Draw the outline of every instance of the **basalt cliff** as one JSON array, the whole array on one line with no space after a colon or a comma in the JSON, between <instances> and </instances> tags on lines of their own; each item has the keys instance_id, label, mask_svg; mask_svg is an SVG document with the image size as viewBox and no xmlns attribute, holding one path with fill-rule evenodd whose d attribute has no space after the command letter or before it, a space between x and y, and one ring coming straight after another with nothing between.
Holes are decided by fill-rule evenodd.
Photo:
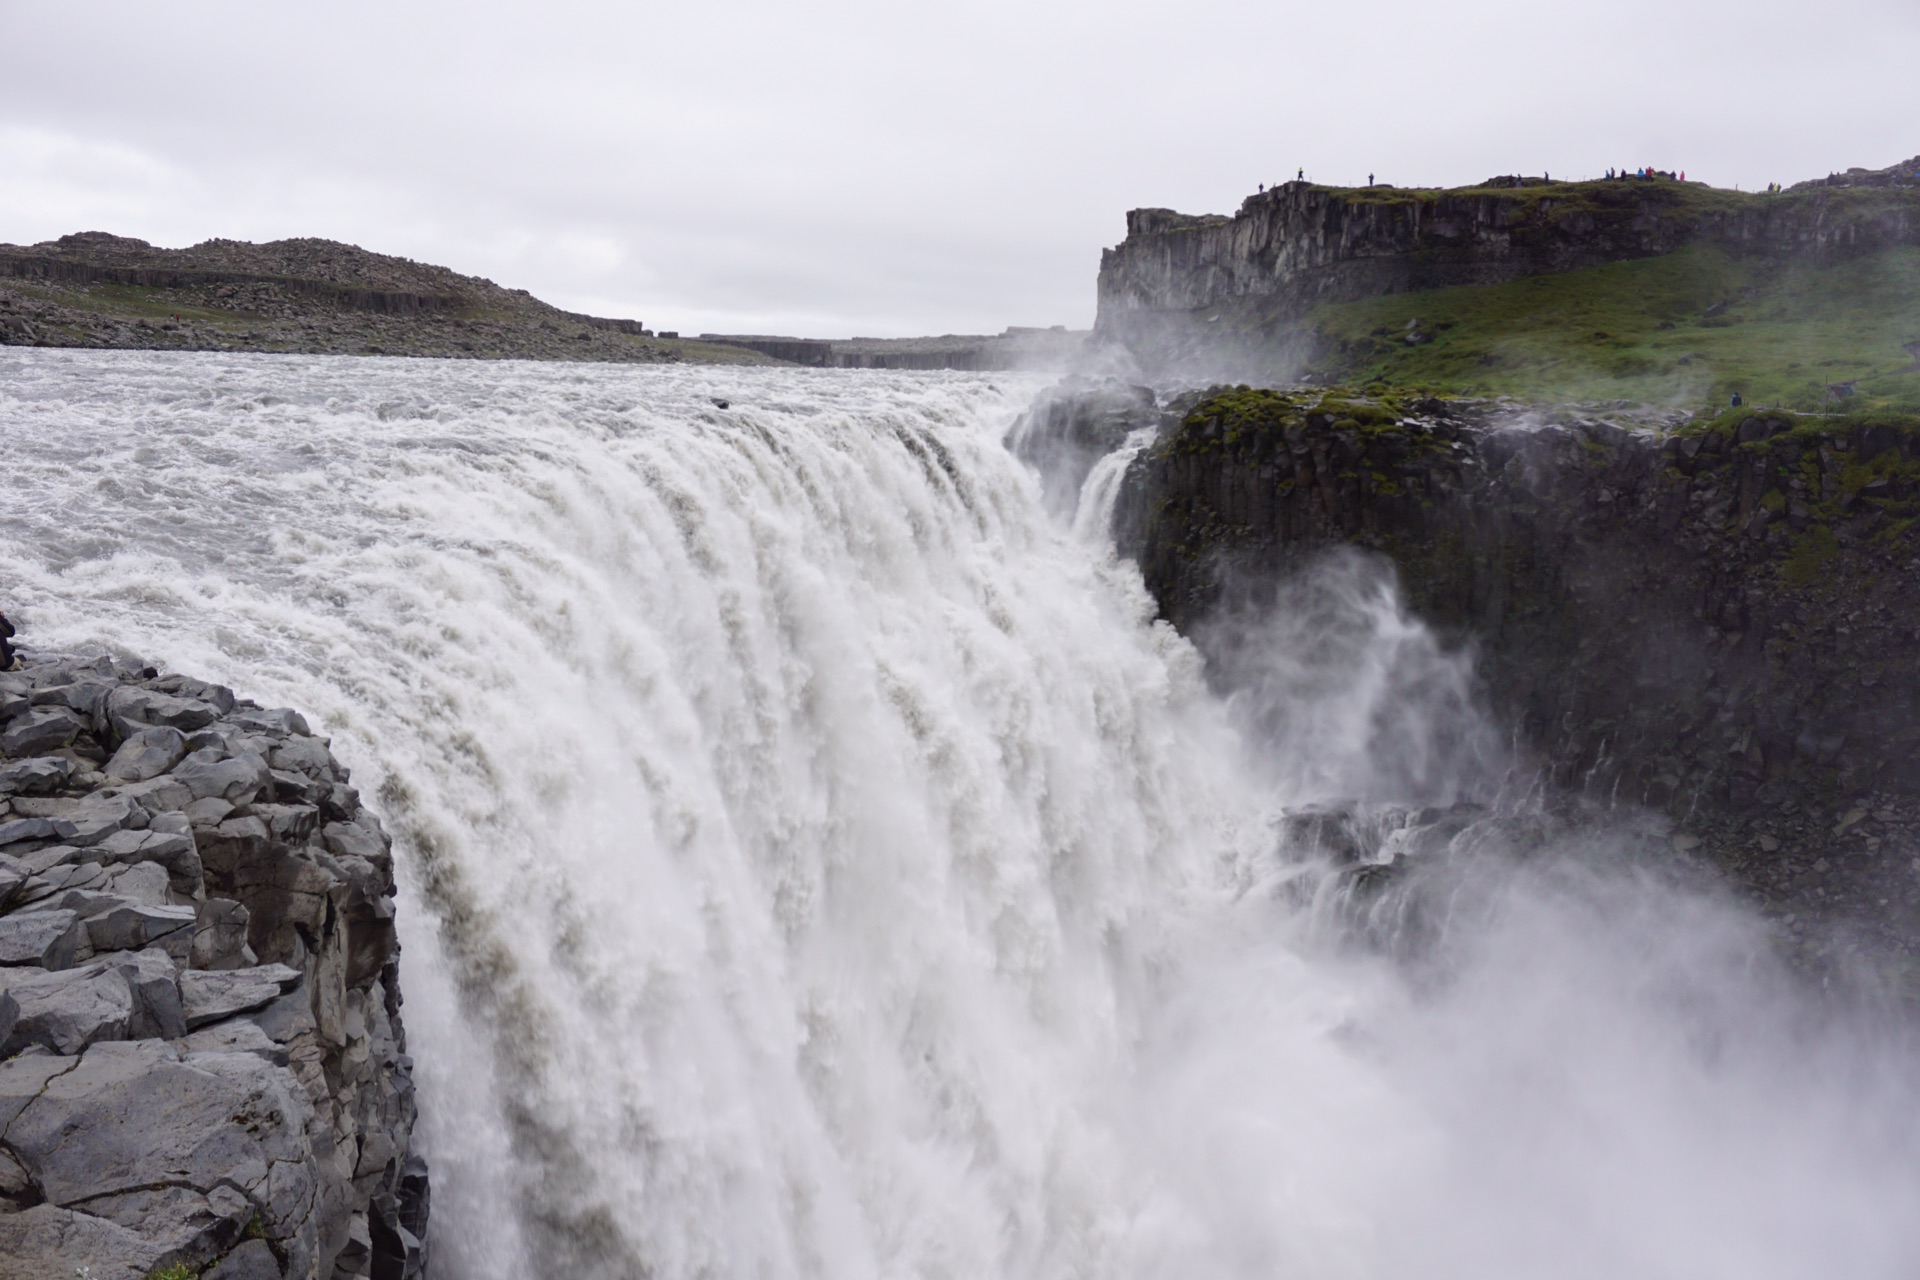
<instances>
[{"instance_id":1,"label":"basalt cliff","mask_svg":"<svg viewBox=\"0 0 1920 1280\"><path fill-rule=\"evenodd\" d=\"M1368 556L1395 576L1408 606L1452 647L1473 653L1480 702L1554 794L1584 812L1662 811L1673 824L1675 851L1716 866L1757 897L1792 937L1822 923L1869 935L1911 980L1920 934L1920 671L1911 658L1919 638L1920 421L1894 414L1835 418L1740 410L1707 420L1623 421L1620 414L1423 397L1228 388L1160 400L1146 388L1083 384L1043 397L1014 440L1068 501L1096 458L1145 426L1155 434L1127 469L1113 517L1117 549L1137 562L1161 614L1201 646L1218 680L1234 681L1236 629L1334 553Z\"/></svg>"},{"instance_id":2,"label":"basalt cliff","mask_svg":"<svg viewBox=\"0 0 1920 1280\"><path fill-rule=\"evenodd\" d=\"M133 1280L200 1275L205 1280L400 1280L425 1274L427 1167L410 1148L416 1107L400 1007L391 842L321 738L292 710L262 708L221 687L110 659L37 658L0 678L0 1278L7 1280Z\"/></svg>"},{"instance_id":3,"label":"basalt cliff","mask_svg":"<svg viewBox=\"0 0 1920 1280\"><path fill-rule=\"evenodd\" d=\"M1776 193L1723 191L1662 176L1573 183L1509 176L1464 189L1335 188L1294 181L1249 196L1233 216L1180 214L1166 209L1135 209L1127 215L1127 238L1101 256L1095 341L1125 349L1146 376L1286 378L1315 356L1309 318L1316 307L1391 294L1497 283L1669 254L1688 246L1710 245L1737 255L1828 259L1920 243L1920 158L1880 171L1855 170Z\"/></svg>"}]
</instances>

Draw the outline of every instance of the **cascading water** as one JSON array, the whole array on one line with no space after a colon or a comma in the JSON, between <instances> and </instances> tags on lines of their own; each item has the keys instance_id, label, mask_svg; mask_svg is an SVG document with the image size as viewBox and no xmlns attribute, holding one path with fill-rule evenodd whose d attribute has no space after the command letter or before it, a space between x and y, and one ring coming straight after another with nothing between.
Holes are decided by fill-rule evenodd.
<instances>
[{"instance_id":1,"label":"cascading water","mask_svg":"<svg viewBox=\"0 0 1920 1280\"><path fill-rule=\"evenodd\" d=\"M1739 911L1606 870L1603 853L1452 885L1487 905L1438 971L1418 974L1312 931L1290 893L1280 813L1327 790L1460 789L1462 749L1485 753L1457 697L1430 714L1394 714L1433 688L1445 662L1377 592L1310 635L1269 626L1247 710L1209 694L1194 650L1151 617L1138 577L1089 537L1119 478L1112 459L1089 477L1078 538L999 440L1034 387L968 375L614 368L6 351L0 361L9 500L0 518L0 584L28 639L49 649L108 644L307 709L387 816L403 859L403 985L435 1185L435 1269L441 1277L1896 1276L1920 1264L1920 1161L1906 1042L1841 1021L1809 1026Z\"/></svg>"}]
</instances>

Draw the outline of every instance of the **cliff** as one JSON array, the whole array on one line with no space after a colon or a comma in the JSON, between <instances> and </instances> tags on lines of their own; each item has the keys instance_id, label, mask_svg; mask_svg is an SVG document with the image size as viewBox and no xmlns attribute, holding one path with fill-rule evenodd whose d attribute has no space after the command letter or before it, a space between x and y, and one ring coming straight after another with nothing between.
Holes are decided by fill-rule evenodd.
<instances>
[{"instance_id":1,"label":"cliff","mask_svg":"<svg viewBox=\"0 0 1920 1280\"><path fill-rule=\"evenodd\" d=\"M1102 254L1095 339L1125 346L1150 376L1191 368L1266 377L1287 376L1314 354L1306 321L1316 307L1390 294L1486 285L1672 253L1689 245L1712 245L1734 254L1824 259L1920 244L1920 160L1849 182L1837 178L1775 194L1743 194L1660 178L1569 183L1507 177L1459 190L1340 189L1294 181L1248 198L1233 217L1194 217L1149 208L1128 213L1126 240Z\"/></svg>"},{"instance_id":2,"label":"cliff","mask_svg":"<svg viewBox=\"0 0 1920 1280\"><path fill-rule=\"evenodd\" d=\"M428 1193L426 1165L409 1151L415 1106L400 1010L390 842L326 747L293 710L265 710L217 686L112 661L42 658L0 678L0 1276L7 1280L139 1280L154 1273L236 1280L367 1276L395 1280L424 1274Z\"/></svg>"},{"instance_id":3,"label":"cliff","mask_svg":"<svg viewBox=\"0 0 1920 1280\"><path fill-rule=\"evenodd\" d=\"M659 337L636 320L588 316L559 309L488 280L323 239L293 239L261 244L215 239L181 250L158 248L140 240L91 231L32 246L0 245L0 344L157 350L250 351L660 363L677 361L740 362L758 358L737 349Z\"/></svg>"},{"instance_id":4,"label":"cliff","mask_svg":"<svg viewBox=\"0 0 1920 1280\"><path fill-rule=\"evenodd\" d=\"M1559 788L1597 806L1642 805L1666 811L1699 850L1790 920L1827 917L1874 930L1899 950L1920 944L1920 882L1905 863L1920 815L1920 673L1911 656L1920 634L1920 600L1903 588L1920 568L1913 527L1920 514L1920 420L1874 414L1827 418L1741 411L1690 425L1630 423L1564 409L1541 420L1499 403L1240 389L1177 401L1127 473L1114 521L1119 549L1137 560L1162 614L1209 651L1224 632L1211 625L1261 603L1332 547L1359 547L1392 563L1411 607L1450 643L1473 645L1485 703ZM1151 410L1122 412L1137 390L1086 397L1085 427L1111 441L1154 417ZM1055 431L1076 442L1074 412L1054 407Z\"/></svg>"}]
</instances>

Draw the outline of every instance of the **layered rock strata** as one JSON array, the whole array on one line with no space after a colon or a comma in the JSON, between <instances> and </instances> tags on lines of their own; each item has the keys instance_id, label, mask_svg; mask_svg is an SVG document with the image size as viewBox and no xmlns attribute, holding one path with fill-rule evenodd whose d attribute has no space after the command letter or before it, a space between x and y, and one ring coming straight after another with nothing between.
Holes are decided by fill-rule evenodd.
<instances>
[{"instance_id":1,"label":"layered rock strata","mask_svg":"<svg viewBox=\"0 0 1920 1280\"><path fill-rule=\"evenodd\" d=\"M1920 864L1913 861L1920 810L1920 673L1911 656L1920 637L1920 555L1911 533L1920 509L1920 431L1910 422L1743 414L1668 431L1573 412L1518 422L1510 405L1429 400L1382 401L1238 390L1175 402L1127 475L1115 516L1118 547L1137 560L1163 615L1207 648L1226 633L1212 624L1262 603L1332 547L1362 547L1393 562L1411 608L1453 643L1473 645L1487 705L1560 785L1597 805L1648 805L1674 816L1682 849L1696 846L1797 922L1824 915L1863 924L1908 952L1920 941ZM1154 415L1122 412L1137 390L1089 398L1085 427L1111 441Z\"/></svg>"},{"instance_id":2,"label":"layered rock strata","mask_svg":"<svg viewBox=\"0 0 1920 1280\"><path fill-rule=\"evenodd\" d=\"M135 1280L172 1267L219 1280L399 1279L424 1273L427 1167L410 1149L415 1106L400 1010L390 841L321 740L294 710L262 708L221 687L106 659L40 659L0 678L0 1270L2 1280Z\"/></svg>"},{"instance_id":3,"label":"layered rock strata","mask_svg":"<svg viewBox=\"0 0 1920 1280\"><path fill-rule=\"evenodd\" d=\"M1302 322L1320 304L1462 285L1484 285L1669 253L1703 241L1739 253L1822 257L1920 243L1920 183L1902 178L1860 187L1809 185L1783 195L1745 195L1663 180L1548 183L1507 178L1462 190L1341 189L1293 181L1249 197L1232 217L1138 208L1127 215L1127 238L1101 256L1095 340L1128 348L1150 377L1188 368L1244 369L1247 376L1280 377L1310 352ZM1919 160L1886 172L1898 175L1920 170Z\"/></svg>"}]
</instances>

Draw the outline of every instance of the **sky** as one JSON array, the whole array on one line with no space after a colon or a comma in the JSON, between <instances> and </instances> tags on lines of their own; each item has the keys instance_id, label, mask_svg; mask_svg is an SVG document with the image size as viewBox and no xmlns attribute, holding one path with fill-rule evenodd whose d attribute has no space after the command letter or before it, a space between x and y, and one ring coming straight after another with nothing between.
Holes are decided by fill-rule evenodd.
<instances>
[{"instance_id":1,"label":"sky","mask_svg":"<svg viewBox=\"0 0 1920 1280\"><path fill-rule=\"evenodd\" d=\"M1093 2L1077 0L569 2L265 3L0 0L0 242L33 243L78 230L105 230L176 248L210 238L328 237L486 277L570 309L637 319L657 328L831 337L997 332L1009 325L1091 324L1100 250L1121 240L1130 207L1230 213L1257 187L1295 174L1330 183L1462 184L1513 171L1575 177L1650 164L1727 186L1796 181L1854 165L1880 168L1920 153L1920 0L1464 0Z\"/></svg>"}]
</instances>

